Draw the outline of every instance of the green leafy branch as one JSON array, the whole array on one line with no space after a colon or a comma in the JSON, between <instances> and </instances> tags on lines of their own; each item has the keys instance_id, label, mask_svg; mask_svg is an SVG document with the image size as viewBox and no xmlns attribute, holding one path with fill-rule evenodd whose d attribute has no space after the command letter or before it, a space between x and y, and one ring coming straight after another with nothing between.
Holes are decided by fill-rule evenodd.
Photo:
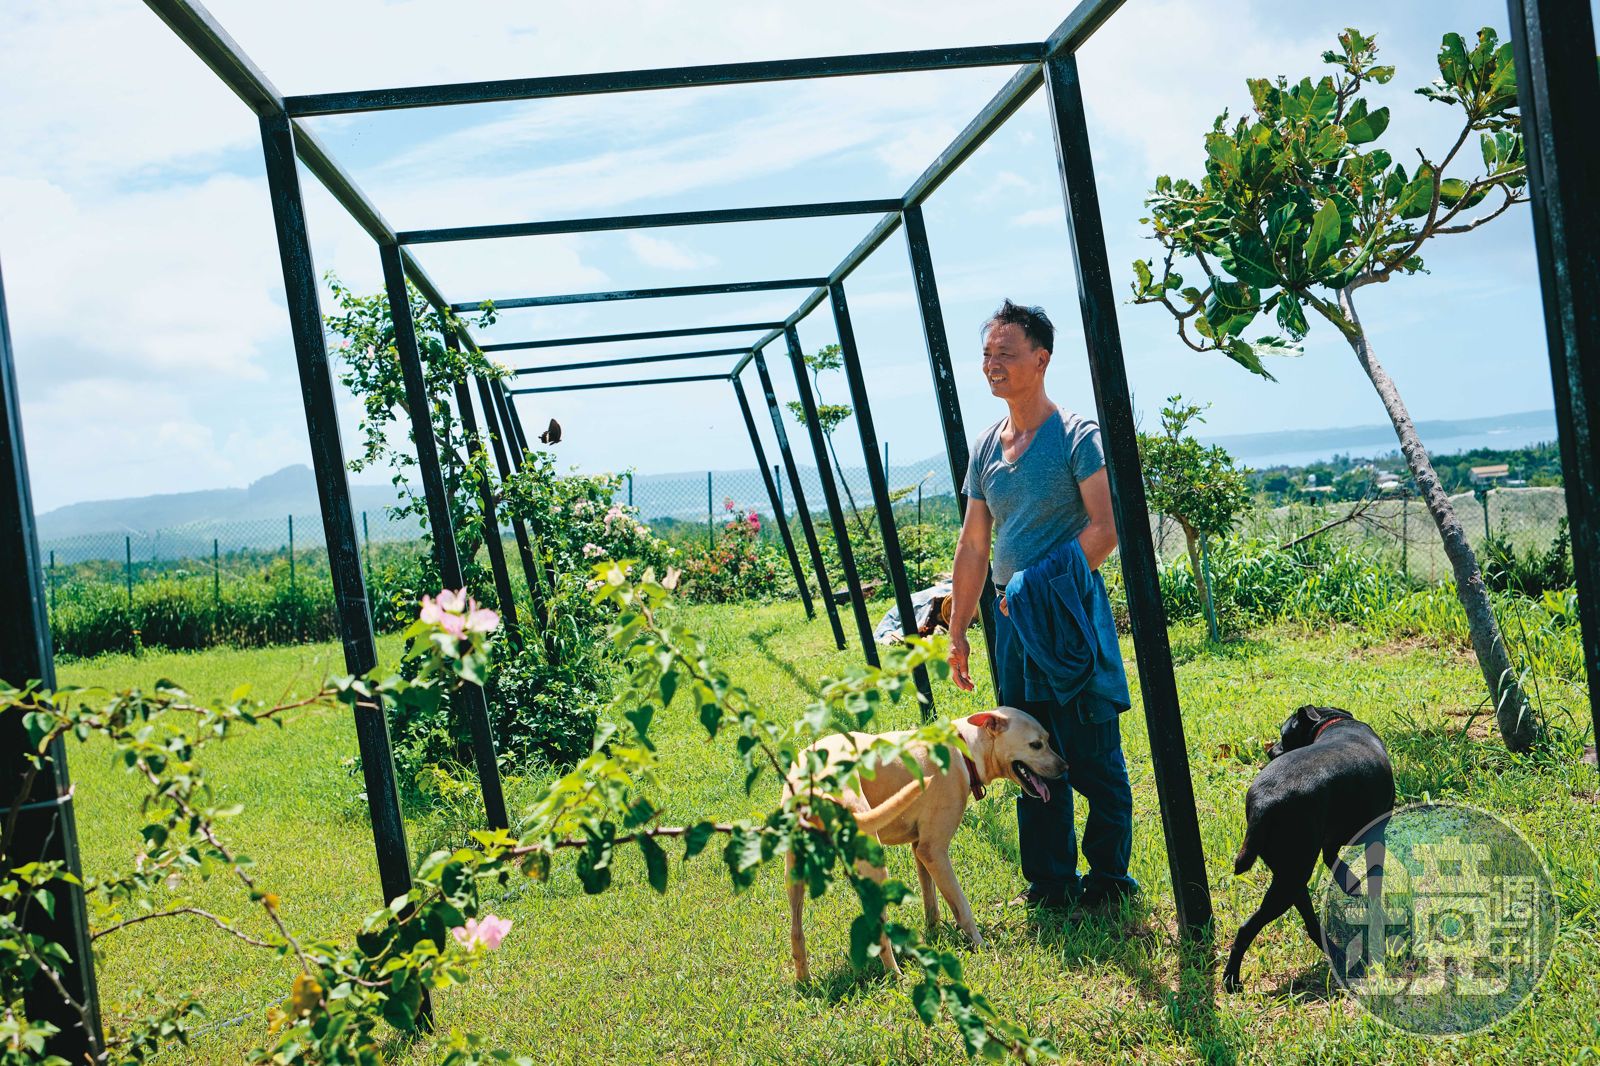
<instances>
[{"instance_id":1,"label":"green leafy branch","mask_svg":"<svg viewBox=\"0 0 1600 1066\"><path fill-rule=\"evenodd\" d=\"M1195 352L1221 351L1253 372L1271 379L1262 357L1299 354L1310 307L1350 338L1360 329L1323 290L1347 291L1425 270L1420 249L1432 237L1470 232L1527 199L1527 177L1517 107L1516 77L1511 46L1486 27L1470 49L1458 34L1445 34L1438 57L1439 79L1416 91L1432 100L1462 109L1463 127L1443 156L1432 160L1419 149L1414 171L1374 144L1389 126L1389 108L1372 108L1360 90L1392 80L1394 67L1376 65L1376 39L1351 29L1339 36L1340 48L1321 57L1337 71L1318 80L1249 79L1254 114L1229 127L1224 111L1205 138L1206 174L1198 183L1161 175L1147 204L1152 235L1164 252L1159 258L1134 262L1133 302L1163 305L1174 317L1179 338ZM1473 133L1478 134L1483 170L1470 178L1448 176ZM1272 314L1281 333L1246 341L1242 333L1262 314ZM1190 285L1175 268L1179 260L1193 260L1204 280Z\"/></svg>"}]
</instances>

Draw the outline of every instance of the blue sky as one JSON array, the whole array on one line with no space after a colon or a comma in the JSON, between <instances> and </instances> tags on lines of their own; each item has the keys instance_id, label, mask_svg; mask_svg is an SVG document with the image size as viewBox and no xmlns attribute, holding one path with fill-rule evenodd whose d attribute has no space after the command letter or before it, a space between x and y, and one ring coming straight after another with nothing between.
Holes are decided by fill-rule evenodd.
<instances>
[{"instance_id":1,"label":"blue sky","mask_svg":"<svg viewBox=\"0 0 1600 1066\"><path fill-rule=\"evenodd\" d=\"M0 158L0 247L20 374L36 504L241 484L308 456L255 121L137 0L16 0L0 50L0 126L17 149ZM318 119L316 129L398 228L897 195L1011 73L998 69L622 95ZM212 11L285 93L494 77L1042 39L1070 6L1035 2L638 3L531 5L431 0L257 3L215 0ZM1503 3L1280 5L1248 0L1131 0L1080 54L1103 210L1120 293L1133 258L1150 254L1138 223L1143 195L1157 173L1198 174L1201 135L1219 109L1242 110L1247 75L1317 73L1320 53L1346 24L1377 34L1397 81L1372 95L1395 111L1386 147L1439 153L1453 134L1454 112L1410 93L1431 78L1440 33L1506 25ZM1051 392L1064 406L1092 409L1049 122L1037 96L927 203L926 215L967 421L973 433L1003 413L977 375L978 324L1004 296L1045 305L1060 328ZM1428 257L1431 275L1364 290L1362 311L1379 351L1419 421L1548 407L1551 396L1527 209L1470 236L1441 239ZM871 226L867 217L426 246L418 255L452 300L825 274ZM1303 358L1278 363L1276 385L1180 345L1163 311L1124 304L1119 312L1136 403L1148 422L1172 392L1210 403L1209 426L1216 434L1382 422L1383 410L1348 349L1328 328L1314 328ZM526 423L556 415L568 429L560 460L587 469L684 470L748 466L749 446L729 387L710 383L523 399ZM879 435L905 461L941 447L902 238L896 234L847 283ZM483 342L784 317L803 294L783 292L506 312ZM363 290L380 285L376 249L309 177L306 184L317 265ZM717 338L576 349L585 358L726 346ZM825 307L799 326L807 348L835 339ZM354 442L355 404L345 399L345 442ZM710 373L725 359L666 366ZM824 394L846 399L837 376ZM545 350L518 365L560 358Z\"/></svg>"}]
</instances>

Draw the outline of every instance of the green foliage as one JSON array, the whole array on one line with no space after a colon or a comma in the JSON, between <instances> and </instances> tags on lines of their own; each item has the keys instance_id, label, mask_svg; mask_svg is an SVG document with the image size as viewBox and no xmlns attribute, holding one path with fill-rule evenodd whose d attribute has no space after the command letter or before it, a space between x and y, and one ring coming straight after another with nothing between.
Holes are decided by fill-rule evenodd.
<instances>
[{"instance_id":1,"label":"green foliage","mask_svg":"<svg viewBox=\"0 0 1600 1066\"><path fill-rule=\"evenodd\" d=\"M1203 422L1202 405L1184 403L1181 396L1173 395L1161 412L1162 433L1138 435L1139 451L1150 509L1178 520L1187 536L1218 536L1230 531L1250 502L1246 472L1236 467L1231 456L1221 446L1205 446L1187 432L1192 422Z\"/></svg>"},{"instance_id":2,"label":"green foliage","mask_svg":"<svg viewBox=\"0 0 1600 1066\"><path fill-rule=\"evenodd\" d=\"M669 891L672 868L660 841L683 837L687 862L720 833L729 837L721 855L735 892L749 886L758 867L787 854L814 896L845 878L863 907L852 929L852 962L864 967L885 936L923 978L913 997L917 1014L928 1025L946 1013L970 1055L1054 1058L1054 1048L1004 1018L965 984L957 956L927 945L885 912L909 893L900 881L875 882L856 871L855 862L883 863L881 846L858 833L852 813L829 797L845 783L923 750L948 767L961 741L950 723L923 726L901 742L879 737L839 764L808 763L810 785L761 818L677 827L656 824L666 801L654 777L660 759L649 731L656 712L693 704L709 737L731 738L744 766L747 793L767 771L780 778L827 732L868 729L885 701L899 699L917 665L940 671L943 649L921 639L888 653L884 669L861 669L824 686L816 703L789 728L762 717L750 697L710 658L703 640L659 617L668 591L653 580L631 583L620 565L596 566L594 600L617 613L611 639L632 669L612 708L629 726L607 723L590 755L536 799L521 837L502 831L472 833L473 846L434 852L420 863L412 890L367 917L347 943L309 938L290 930L279 895L265 888L252 864L225 841L219 825L239 809L221 806L197 759L201 749L259 721L281 723L284 711L335 698L349 705L379 701L393 712L438 705L457 684L480 684L488 669L488 636L498 620L455 591L424 602L422 618L407 631L415 677L339 678L306 700L269 708L249 702L247 689L207 707L165 682L150 694L130 690L102 705L81 691L6 690L0 713L20 714L37 753L66 736L105 738L147 790L140 851L131 872L85 885L109 923L102 935L142 921L199 915L242 943L276 953L295 965L285 1005L270 1008L268 1042L248 1055L256 1063L365 1064L378 1063L388 1032L418 1033L425 994L468 981L484 953L495 950L513 925L489 912L488 893L522 875L546 881L559 850L576 852L575 871L586 893L597 894L612 886L617 849L634 845L644 858L645 880L658 893ZM9 868L0 883L0 984L17 1045L38 1046L49 1030L27 1020L22 995L64 958L59 947L22 931L22 908L46 904L40 891L68 877L58 863ZM191 906L155 913L148 900L188 878L229 877L271 923L265 939ZM172 1040L187 1041L196 1003L184 996L165 1006L152 1022L112 1031L112 1062L141 1061ZM512 1061L473 1034L452 1033L447 1062Z\"/></svg>"},{"instance_id":3,"label":"green foliage","mask_svg":"<svg viewBox=\"0 0 1600 1066\"><path fill-rule=\"evenodd\" d=\"M818 421L825 435L830 437L833 431L853 414L853 408L848 405L824 403L821 387L821 375L826 372L837 371L843 368L842 348L837 344L831 344L802 357L812 376ZM803 405L799 400L787 402L787 406L796 422L803 426L808 424Z\"/></svg>"},{"instance_id":4,"label":"green foliage","mask_svg":"<svg viewBox=\"0 0 1600 1066\"><path fill-rule=\"evenodd\" d=\"M1483 560L1483 573L1486 583L1496 591L1515 592L1527 597L1538 598L1549 592L1571 588L1575 582L1570 531L1567 518L1563 516L1558 521L1556 536L1545 549L1532 548L1521 554L1504 533L1491 533L1484 541L1479 550Z\"/></svg>"},{"instance_id":5,"label":"green foliage","mask_svg":"<svg viewBox=\"0 0 1600 1066\"><path fill-rule=\"evenodd\" d=\"M1470 50L1458 34L1445 34L1439 55L1440 79L1418 91L1427 98L1461 109L1462 133L1440 160L1422 157L1413 172L1376 144L1389 124L1389 109L1371 106L1361 90L1391 81L1395 68L1376 64L1376 40L1351 29L1339 36L1339 49L1322 55L1337 71L1317 80L1249 79L1254 114L1230 125L1225 111L1205 137L1205 175L1199 182L1160 176L1147 203L1152 234L1165 251L1162 258L1135 262L1134 302L1163 305L1176 319L1180 338L1194 351L1217 351L1270 380L1264 356L1296 354L1309 327L1306 311L1312 308L1351 338L1360 331L1320 290L1336 291L1423 271L1422 246L1431 237L1473 230L1527 197L1512 48L1486 27ZM1469 180L1446 175L1472 134L1478 134L1483 171ZM1277 332L1249 341L1245 333L1262 314L1274 317ZM1173 268L1178 260L1192 260L1201 278L1192 284ZM1493 209L1470 215L1492 193L1499 198Z\"/></svg>"},{"instance_id":6,"label":"green foliage","mask_svg":"<svg viewBox=\"0 0 1600 1066\"><path fill-rule=\"evenodd\" d=\"M339 338L330 351L344 364L340 381L362 401L362 451L349 465L353 472L386 465L396 488L407 495L408 503L393 509L395 514L426 517L426 503L410 493L418 462L413 447L396 447L390 440L390 426L397 420L411 426L387 294L360 296L347 289L332 272L325 277L339 311L324 317L327 330ZM476 350L451 349L443 340L447 332L460 335L460 321L437 311L408 282L407 288L415 328L431 422L438 447L455 533L463 560L471 560L483 536L478 494L479 484L490 476L486 455L468 448L464 433L451 411L454 384L471 376L498 381L507 372ZM492 324L495 312L488 307L479 318L479 325Z\"/></svg>"},{"instance_id":7,"label":"green foliage","mask_svg":"<svg viewBox=\"0 0 1600 1066\"><path fill-rule=\"evenodd\" d=\"M53 646L57 655L83 657L153 648L196 650L213 646L258 647L335 639L338 634L326 554L319 549L296 553L298 575L291 585L286 557L242 552L227 563L228 574L214 585L208 560L180 560L155 576L135 577L131 609L126 588L117 574L98 575L88 563L76 568L59 582L50 616ZM400 632L413 620L423 591L438 584L437 571L424 544L410 543L373 546L366 584L375 628L380 633Z\"/></svg>"},{"instance_id":8,"label":"green foliage","mask_svg":"<svg viewBox=\"0 0 1600 1066\"><path fill-rule=\"evenodd\" d=\"M680 587L685 598L695 603L721 603L747 599L769 599L792 587L792 580L784 580L789 570L781 547L760 539L760 519L755 511L734 507L730 500L714 546L708 547L698 539L680 550L681 578Z\"/></svg>"}]
</instances>

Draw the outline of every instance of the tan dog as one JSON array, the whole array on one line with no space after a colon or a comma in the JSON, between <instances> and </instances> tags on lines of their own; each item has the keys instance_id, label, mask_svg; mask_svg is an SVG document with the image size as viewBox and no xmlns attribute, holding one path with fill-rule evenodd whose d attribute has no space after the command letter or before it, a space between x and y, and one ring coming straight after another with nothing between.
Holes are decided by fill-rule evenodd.
<instances>
[{"instance_id":1,"label":"tan dog","mask_svg":"<svg viewBox=\"0 0 1600 1066\"><path fill-rule=\"evenodd\" d=\"M1028 794L1048 801L1050 791L1047 782L1065 774L1068 764L1050 747L1048 732L1035 718L1017 708L1000 707L953 722L971 757L953 758L949 771L942 771L930 751L913 751L926 779L923 783L899 762L879 767L874 778L861 780L862 793L848 790L836 799L853 812L861 832L876 836L883 845L912 844L915 855L925 918L930 933L938 927L940 914L935 886L950 908L957 924L977 948L984 943L952 866L948 851L970 797L982 799L985 784L1002 779L1014 781ZM802 919L807 886L794 879L792 857L788 887L791 921L791 947L798 981L808 981L809 971ZM876 739L866 733L828 735L812 747L826 753L830 763L855 757ZM785 785L786 795L801 795L807 788L805 777L792 771ZM899 970L887 938L883 937L881 957L886 967L898 976ZM885 869L858 862L858 871L882 883Z\"/></svg>"}]
</instances>

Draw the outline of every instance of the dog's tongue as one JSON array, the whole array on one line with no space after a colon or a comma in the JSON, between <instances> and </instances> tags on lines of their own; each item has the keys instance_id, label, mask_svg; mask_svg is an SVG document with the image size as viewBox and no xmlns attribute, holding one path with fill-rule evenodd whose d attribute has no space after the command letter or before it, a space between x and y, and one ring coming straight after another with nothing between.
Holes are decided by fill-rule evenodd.
<instances>
[{"instance_id":1,"label":"dog's tongue","mask_svg":"<svg viewBox=\"0 0 1600 1066\"><path fill-rule=\"evenodd\" d=\"M1046 783L1040 778L1036 776L1032 776L1031 781L1034 788L1039 793L1039 799L1043 802L1048 803L1050 799L1050 791Z\"/></svg>"}]
</instances>

